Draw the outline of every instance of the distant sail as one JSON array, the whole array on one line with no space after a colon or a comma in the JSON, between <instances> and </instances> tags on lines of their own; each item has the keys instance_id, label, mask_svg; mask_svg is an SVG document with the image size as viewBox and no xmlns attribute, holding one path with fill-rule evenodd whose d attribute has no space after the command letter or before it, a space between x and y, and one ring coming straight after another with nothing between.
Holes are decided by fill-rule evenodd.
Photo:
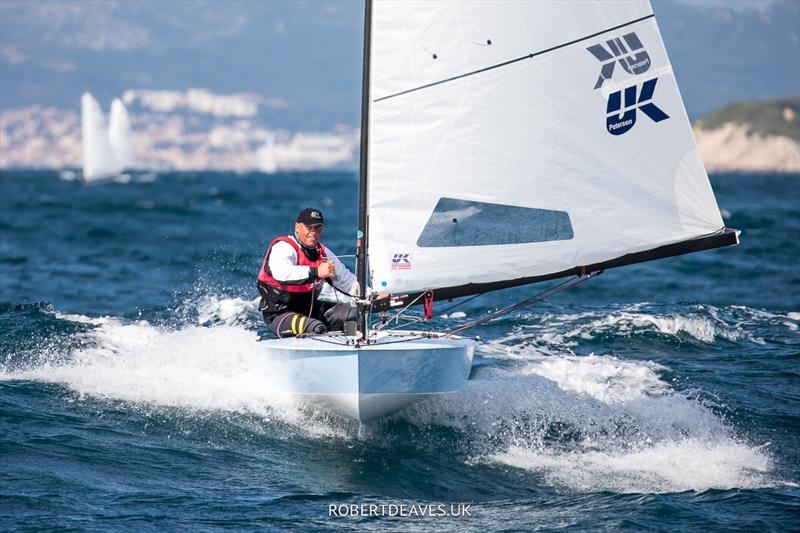
<instances>
[{"instance_id":1,"label":"distant sail","mask_svg":"<svg viewBox=\"0 0 800 533\"><path fill-rule=\"evenodd\" d=\"M274 136L270 133L268 136L267 141L258 152L259 162L259 170L268 174L274 174L277 170L277 165L274 152Z\"/></svg>"},{"instance_id":2,"label":"distant sail","mask_svg":"<svg viewBox=\"0 0 800 533\"><path fill-rule=\"evenodd\" d=\"M723 222L692 134L674 74L648 1L585 0L580 2L388 1L372 3L367 211L369 268L375 293L395 295L446 287L442 294L479 292L547 276L717 234L723 230Z\"/></svg>"},{"instance_id":3,"label":"distant sail","mask_svg":"<svg viewBox=\"0 0 800 533\"><path fill-rule=\"evenodd\" d=\"M122 170L129 169L133 166L133 158L130 137L130 121L127 110L121 100L117 98L112 101L109 120L109 124L108 137L111 149L117 164Z\"/></svg>"},{"instance_id":4,"label":"distant sail","mask_svg":"<svg viewBox=\"0 0 800 533\"><path fill-rule=\"evenodd\" d=\"M83 179L88 180L99 179L120 173L124 169L117 161L110 144L104 116L98 103L89 92L82 94L81 104L82 139L83 143Z\"/></svg>"}]
</instances>

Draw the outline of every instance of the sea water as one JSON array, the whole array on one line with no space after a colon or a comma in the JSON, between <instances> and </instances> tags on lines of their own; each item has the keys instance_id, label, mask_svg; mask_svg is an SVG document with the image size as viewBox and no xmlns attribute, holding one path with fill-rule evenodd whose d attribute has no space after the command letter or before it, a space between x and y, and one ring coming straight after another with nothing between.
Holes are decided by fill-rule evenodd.
<instances>
[{"instance_id":1,"label":"sea water","mask_svg":"<svg viewBox=\"0 0 800 533\"><path fill-rule=\"evenodd\" d=\"M274 236L291 232L297 210L314 205L326 214L325 242L341 256L354 253L358 177L354 173L242 174L210 173L137 173L101 183L80 184L69 173L3 171L0 182L0 528L112 530L216 529L440 531L555 528L696 530L719 529L800 529L800 273L800 176L712 176L726 225L743 230L741 245L612 270L578 288L470 331L482 338L467 388L448 398L427 402L365 427L298 405L272 386L259 341L269 336L256 309L255 278L266 246ZM431 329L451 329L538 292L548 284L487 294L451 311L435 313Z\"/></svg>"}]
</instances>

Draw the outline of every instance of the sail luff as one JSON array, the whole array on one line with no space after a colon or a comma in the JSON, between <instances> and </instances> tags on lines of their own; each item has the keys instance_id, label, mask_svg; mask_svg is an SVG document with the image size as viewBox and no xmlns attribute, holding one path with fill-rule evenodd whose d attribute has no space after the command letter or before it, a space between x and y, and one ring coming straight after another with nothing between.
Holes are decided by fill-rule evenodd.
<instances>
[{"instance_id":1,"label":"sail luff","mask_svg":"<svg viewBox=\"0 0 800 533\"><path fill-rule=\"evenodd\" d=\"M367 262L368 228L367 209L369 142L370 78L371 25L372 0L365 0L364 25L364 40L363 51L361 129L359 195L356 273L361 292L360 296L362 300L366 296L368 267ZM366 334L368 328L366 308L362 305L358 305L358 329Z\"/></svg>"},{"instance_id":2,"label":"sail luff","mask_svg":"<svg viewBox=\"0 0 800 533\"><path fill-rule=\"evenodd\" d=\"M644 16L588 35L552 46L542 50L529 52L522 56L502 61L502 62L467 72L458 74L444 79L430 82L420 86L407 89L391 94L386 95L375 98L376 103L382 101L401 96L414 92L489 71L495 69L505 67L521 61L533 59L540 55L549 53L599 36L637 23L655 17L653 13Z\"/></svg>"}]
</instances>

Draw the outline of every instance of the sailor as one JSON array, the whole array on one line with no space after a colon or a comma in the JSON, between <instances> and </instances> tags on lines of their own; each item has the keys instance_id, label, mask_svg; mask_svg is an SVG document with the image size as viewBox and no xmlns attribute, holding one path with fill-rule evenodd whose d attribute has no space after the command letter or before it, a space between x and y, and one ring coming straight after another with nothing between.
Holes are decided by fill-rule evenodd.
<instances>
[{"instance_id":1,"label":"sailor","mask_svg":"<svg viewBox=\"0 0 800 533\"><path fill-rule=\"evenodd\" d=\"M269 329L279 337L284 337L302 334L319 334L344 329L344 323L358 319L356 309L348 301L334 304L317 299L324 283L331 284L336 294L358 296L360 288L355 276L320 240L324 227L324 220L321 210L313 208L305 208L298 214L293 235L278 237L272 241L265 255L258 277L258 287L261 297L259 309Z\"/></svg>"}]
</instances>

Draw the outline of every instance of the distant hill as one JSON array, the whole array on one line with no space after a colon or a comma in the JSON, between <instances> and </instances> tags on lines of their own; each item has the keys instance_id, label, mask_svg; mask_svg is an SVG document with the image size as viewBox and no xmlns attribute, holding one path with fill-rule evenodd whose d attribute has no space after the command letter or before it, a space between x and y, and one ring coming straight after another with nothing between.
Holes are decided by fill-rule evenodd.
<instances>
[{"instance_id":1,"label":"distant hill","mask_svg":"<svg viewBox=\"0 0 800 533\"><path fill-rule=\"evenodd\" d=\"M732 104L712 113L694 122L693 128L699 149L707 168L713 172L769 172L800 173L800 97L766 102L760 101L751 101Z\"/></svg>"},{"instance_id":2,"label":"distant hill","mask_svg":"<svg viewBox=\"0 0 800 533\"><path fill-rule=\"evenodd\" d=\"M696 125L703 129L709 130L721 127L728 122L745 126L749 135L758 134L764 136L783 136L800 142L800 98L794 98L768 102L754 101L741 102L729 105L708 115L697 121Z\"/></svg>"}]
</instances>

